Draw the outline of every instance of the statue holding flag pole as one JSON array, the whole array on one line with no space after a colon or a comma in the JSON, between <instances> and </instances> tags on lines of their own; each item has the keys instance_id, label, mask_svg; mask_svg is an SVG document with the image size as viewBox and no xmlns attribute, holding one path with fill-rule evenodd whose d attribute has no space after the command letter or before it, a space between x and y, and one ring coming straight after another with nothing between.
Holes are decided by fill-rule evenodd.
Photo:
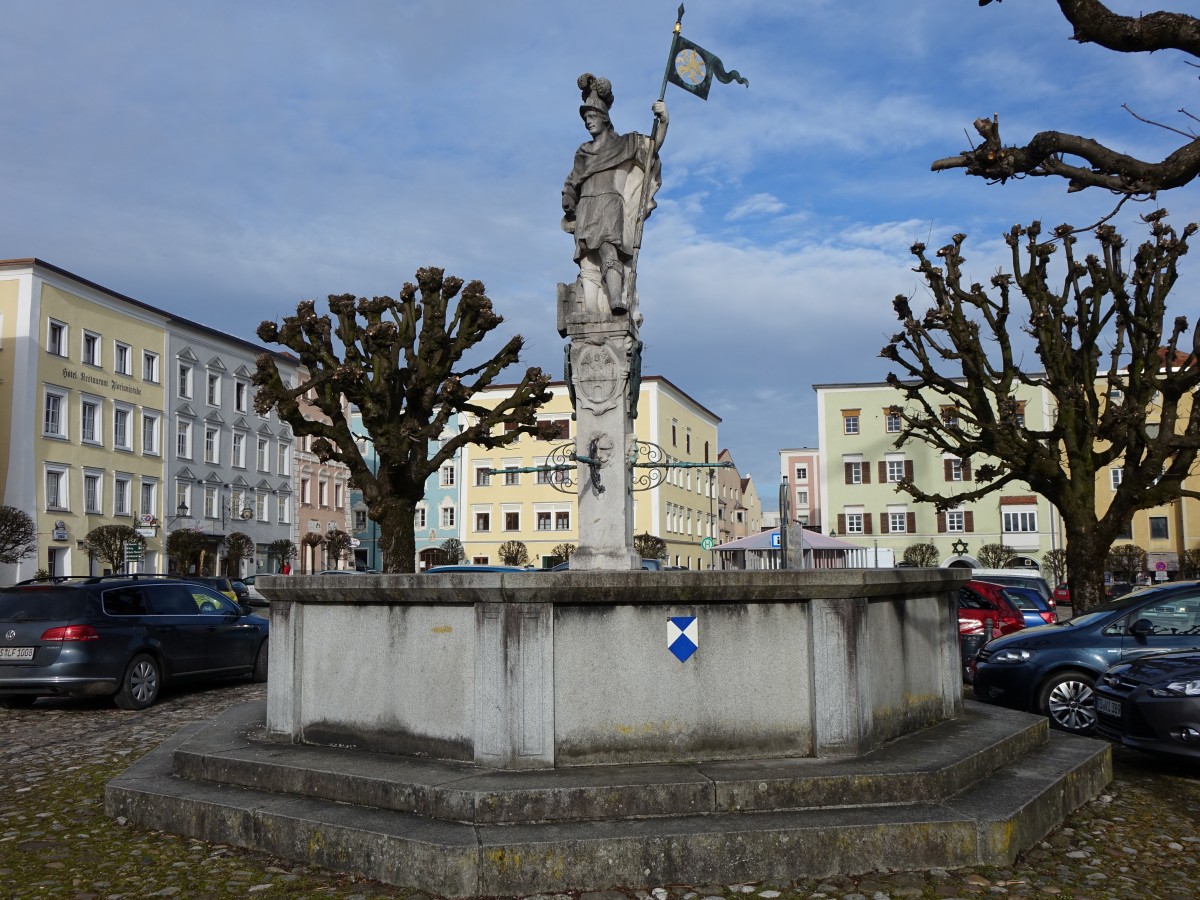
<instances>
[{"instance_id":1,"label":"statue holding flag pole","mask_svg":"<svg viewBox=\"0 0 1200 900\"><path fill-rule=\"evenodd\" d=\"M579 147L562 190L563 230L574 235L574 258L580 269L575 284L558 284L558 331L571 340L566 350L566 379L575 409L580 541L571 561L572 569L628 569L640 567L640 559L633 549L632 482L630 460L638 453L632 436L642 365L636 273L644 222L654 208L654 197L661 183L660 154L669 120L664 100L668 81L705 100L712 81L748 83L737 71L728 72L718 58L680 35L684 6L680 4L659 98L651 106L655 118L650 135L617 133L610 119L614 96L610 80L586 72L576 81L582 95L578 113L592 139Z\"/></svg>"}]
</instances>

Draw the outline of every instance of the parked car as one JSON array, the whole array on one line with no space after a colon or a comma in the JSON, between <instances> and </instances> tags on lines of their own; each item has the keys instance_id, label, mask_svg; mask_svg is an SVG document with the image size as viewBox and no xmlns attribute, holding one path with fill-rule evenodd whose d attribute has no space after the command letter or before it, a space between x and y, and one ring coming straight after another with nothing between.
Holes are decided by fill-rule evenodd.
<instances>
[{"instance_id":1,"label":"parked car","mask_svg":"<svg viewBox=\"0 0 1200 900\"><path fill-rule=\"evenodd\" d=\"M1054 589L1052 593L1052 598L1056 604L1061 603L1066 605L1070 605L1070 589L1068 584L1064 583L1060 583Z\"/></svg>"},{"instance_id":2,"label":"parked car","mask_svg":"<svg viewBox=\"0 0 1200 900\"><path fill-rule=\"evenodd\" d=\"M195 582L209 586L220 592L235 602L241 602L230 578L223 576L189 576L180 576L185 580Z\"/></svg>"},{"instance_id":3,"label":"parked car","mask_svg":"<svg viewBox=\"0 0 1200 900\"><path fill-rule=\"evenodd\" d=\"M532 570L521 566L497 565L469 564L454 564L450 565L436 566L424 570L424 574L445 574L471 572L528 572Z\"/></svg>"},{"instance_id":4,"label":"parked car","mask_svg":"<svg viewBox=\"0 0 1200 900\"><path fill-rule=\"evenodd\" d=\"M1052 624L1058 621L1058 615L1056 609L1037 591L1031 588L1014 585L1009 585L1001 587L1007 597L1019 608L1023 615L1026 627L1035 627L1046 624Z\"/></svg>"},{"instance_id":5,"label":"parked car","mask_svg":"<svg viewBox=\"0 0 1200 900\"><path fill-rule=\"evenodd\" d=\"M1018 605L997 585L985 581L971 580L960 588L957 603L961 635L964 621L978 623L980 633L987 633L990 625L991 634L999 636L1012 633L1025 627L1025 619ZM969 630L974 631L971 626L967 626Z\"/></svg>"},{"instance_id":6,"label":"parked car","mask_svg":"<svg viewBox=\"0 0 1200 900\"><path fill-rule=\"evenodd\" d=\"M1143 656L1170 651L1200 649L1200 582L1176 582L1117 598L1063 622L1024 630L989 641L979 652L974 662L973 693L980 700L1047 715L1053 727L1080 734L1088 734L1095 728L1094 684L1109 667Z\"/></svg>"},{"instance_id":7,"label":"parked car","mask_svg":"<svg viewBox=\"0 0 1200 900\"><path fill-rule=\"evenodd\" d=\"M971 570L971 577L1006 586L1016 586L1030 588L1035 590L1048 601L1051 607L1055 606L1052 590L1044 578L1034 569L1025 570L1021 569L987 569L981 568Z\"/></svg>"},{"instance_id":8,"label":"parked car","mask_svg":"<svg viewBox=\"0 0 1200 900\"><path fill-rule=\"evenodd\" d=\"M251 675L255 681L267 680L269 622L208 586L172 576L124 575L30 580L0 590L0 707L27 708L40 696L112 696L117 707L134 710L152 706L164 685L177 680Z\"/></svg>"},{"instance_id":9,"label":"parked car","mask_svg":"<svg viewBox=\"0 0 1200 900\"><path fill-rule=\"evenodd\" d=\"M250 605L254 607L267 607L269 604L265 597L257 589L255 585L256 575L250 575L242 579L242 583L246 586L248 594L246 601Z\"/></svg>"},{"instance_id":10,"label":"parked car","mask_svg":"<svg viewBox=\"0 0 1200 900\"><path fill-rule=\"evenodd\" d=\"M1107 671L1095 685L1096 732L1101 736L1134 749L1200 760L1200 654L1192 650L1148 656L1118 664Z\"/></svg>"},{"instance_id":11,"label":"parked car","mask_svg":"<svg viewBox=\"0 0 1200 900\"><path fill-rule=\"evenodd\" d=\"M685 567L668 566L664 564L662 560L643 558L641 568L643 570L658 571L672 569L681 569ZM548 570L553 572L569 570L571 561L567 560L552 567Z\"/></svg>"}]
</instances>

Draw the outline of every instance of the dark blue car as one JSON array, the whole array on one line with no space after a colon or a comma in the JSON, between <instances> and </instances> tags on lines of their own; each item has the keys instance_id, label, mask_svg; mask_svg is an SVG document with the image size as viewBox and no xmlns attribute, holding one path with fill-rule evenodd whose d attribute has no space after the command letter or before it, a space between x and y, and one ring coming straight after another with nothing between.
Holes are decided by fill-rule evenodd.
<instances>
[{"instance_id":1,"label":"dark blue car","mask_svg":"<svg viewBox=\"0 0 1200 900\"><path fill-rule=\"evenodd\" d=\"M980 651L975 662L973 693L978 699L1017 709L1046 714L1054 728L1087 735L1095 728L1094 685L1103 672L1116 664L1150 654L1200 648L1200 582L1184 582L1165 585L1121 597L1062 623L1025 629L989 642Z\"/></svg>"},{"instance_id":2,"label":"dark blue car","mask_svg":"<svg viewBox=\"0 0 1200 900\"><path fill-rule=\"evenodd\" d=\"M0 708L30 707L39 696L112 696L116 705L129 710L144 709L156 701L164 684L176 680L249 676L258 682L267 680L269 622L209 586L174 577L123 575L36 580L0 589Z\"/></svg>"}]
</instances>

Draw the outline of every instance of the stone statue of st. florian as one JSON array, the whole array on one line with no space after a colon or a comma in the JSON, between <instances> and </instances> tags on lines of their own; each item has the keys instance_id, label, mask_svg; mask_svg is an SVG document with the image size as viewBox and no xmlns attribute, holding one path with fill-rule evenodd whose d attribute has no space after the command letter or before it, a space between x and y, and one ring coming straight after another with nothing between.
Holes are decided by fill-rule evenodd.
<instances>
[{"instance_id":1,"label":"stone statue of st. florian","mask_svg":"<svg viewBox=\"0 0 1200 900\"><path fill-rule=\"evenodd\" d=\"M640 562L632 547L632 501L629 459L633 446L633 421L640 371L638 331L643 318L638 310L636 271L644 221L654 208L654 195L661 183L659 152L666 134L669 114L661 99L651 106L655 119L652 135L616 132L609 115L615 98L609 80L585 73L577 81L583 97L578 111L592 139L579 147L562 190L563 229L573 235L579 276L573 285L559 284L558 328L571 342L567 351L567 376L576 410L576 455L588 460L579 464L576 482L579 487L579 545L571 560L572 569L640 569Z\"/></svg>"}]
</instances>

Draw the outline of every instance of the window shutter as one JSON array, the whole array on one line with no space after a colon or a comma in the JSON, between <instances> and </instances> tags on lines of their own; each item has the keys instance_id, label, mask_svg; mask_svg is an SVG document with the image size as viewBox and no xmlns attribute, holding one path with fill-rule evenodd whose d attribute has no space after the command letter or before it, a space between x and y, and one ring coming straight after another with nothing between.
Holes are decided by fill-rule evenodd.
<instances>
[{"instance_id":1,"label":"window shutter","mask_svg":"<svg viewBox=\"0 0 1200 900\"><path fill-rule=\"evenodd\" d=\"M916 516L915 512L908 512L906 515L906 531L911 534L916 534Z\"/></svg>"},{"instance_id":2,"label":"window shutter","mask_svg":"<svg viewBox=\"0 0 1200 900\"><path fill-rule=\"evenodd\" d=\"M885 534L889 533L888 524L888 513L879 513L880 529L880 533Z\"/></svg>"},{"instance_id":3,"label":"window shutter","mask_svg":"<svg viewBox=\"0 0 1200 900\"><path fill-rule=\"evenodd\" d=\"M972 475L970 461L965 459L962 462L962 477L963 481L972 481Z\"/></svg>"},{"instance_id":4,"label":"window shutter","mask_svg":"<svg viewBox=\"0 0 1200 900\"><path fill-rule=\"evenodd\" d=\"M944 469L944 481L948 482L952 480L952 461L948 459L943 461Z\"/></svg>"},{"instance_id":5,"label":"window shutter","mask_svg":"<svg viewBox=\"0 0 1200 900\"><path fill-rule=\"evenodd\" d=\"M938 512L936 515L936 525L938 533L946 533L946 516L944 512Z\"/></svg>"},{"instance_id":6,"label":"window shutter","mask_svg":"<svg viewBox=\"0 0 1200 900\"><path fill-rule=\"evenodd\" d=\"M869 462L864 461L861 466L862 476L862 483L867 484L871 483L870 470Z\"/></svg>"},{"instance_id":7,"label":"window shutter","mask_svg":"<svg viewBox=\"0 0 1200 900\"><path fill-rule=\"evenodd\" d=\"M973 511L966 511L964 514L964 527L966 532L973 532Z\"/></svg>"},{"instance_id":8,"label":"window shutter","mask_svg":"<svg viewBox=\"0 0 1200 900\"><path fill-rule=\"evenodd\" d=\"M852 463L845 463L844 468L844 472L845 484L852 484Z\"/></svg>"},{"instance_id":9,"label":"window shutter","mask_svg":"<svg viewBox=\"0 0 1200 900\"><path fill-rule=\"evenodd\" d=\"M881 484L887 482L887 465L886 461L880 461L878 464L878 479Z\"/></svg>"},{"instance_id":10,"label":"window shutter","mask_svg":"<svg viewBox=\"0 0 1200 900\"><path fill-rule=\"evenodd\" d=\"M872 521L869 514L863 514L863 522L864 534L869 535L873 533L872 526Z\"/></svg>"},{"instance_id":11,"label":"window shutter","mask_svg":"<svg viewBox=\"0 0 1200 900\"><path fill-rule=\"evenodd\" d=\"M846 531L846 518L844 514L837 514L837 530L838 534L844 535Z\"/></svg>"},{"instance_id":12,"label":"window shutter","mask_svg":"<svg viewBox=\"0 0 1200 900\"><path fill-rule=\"evenodd\" d=\"M912 460L904 460L904 476L907 481L912 482L914 471L914 465Z\"/></svg>"}]
</instances>

